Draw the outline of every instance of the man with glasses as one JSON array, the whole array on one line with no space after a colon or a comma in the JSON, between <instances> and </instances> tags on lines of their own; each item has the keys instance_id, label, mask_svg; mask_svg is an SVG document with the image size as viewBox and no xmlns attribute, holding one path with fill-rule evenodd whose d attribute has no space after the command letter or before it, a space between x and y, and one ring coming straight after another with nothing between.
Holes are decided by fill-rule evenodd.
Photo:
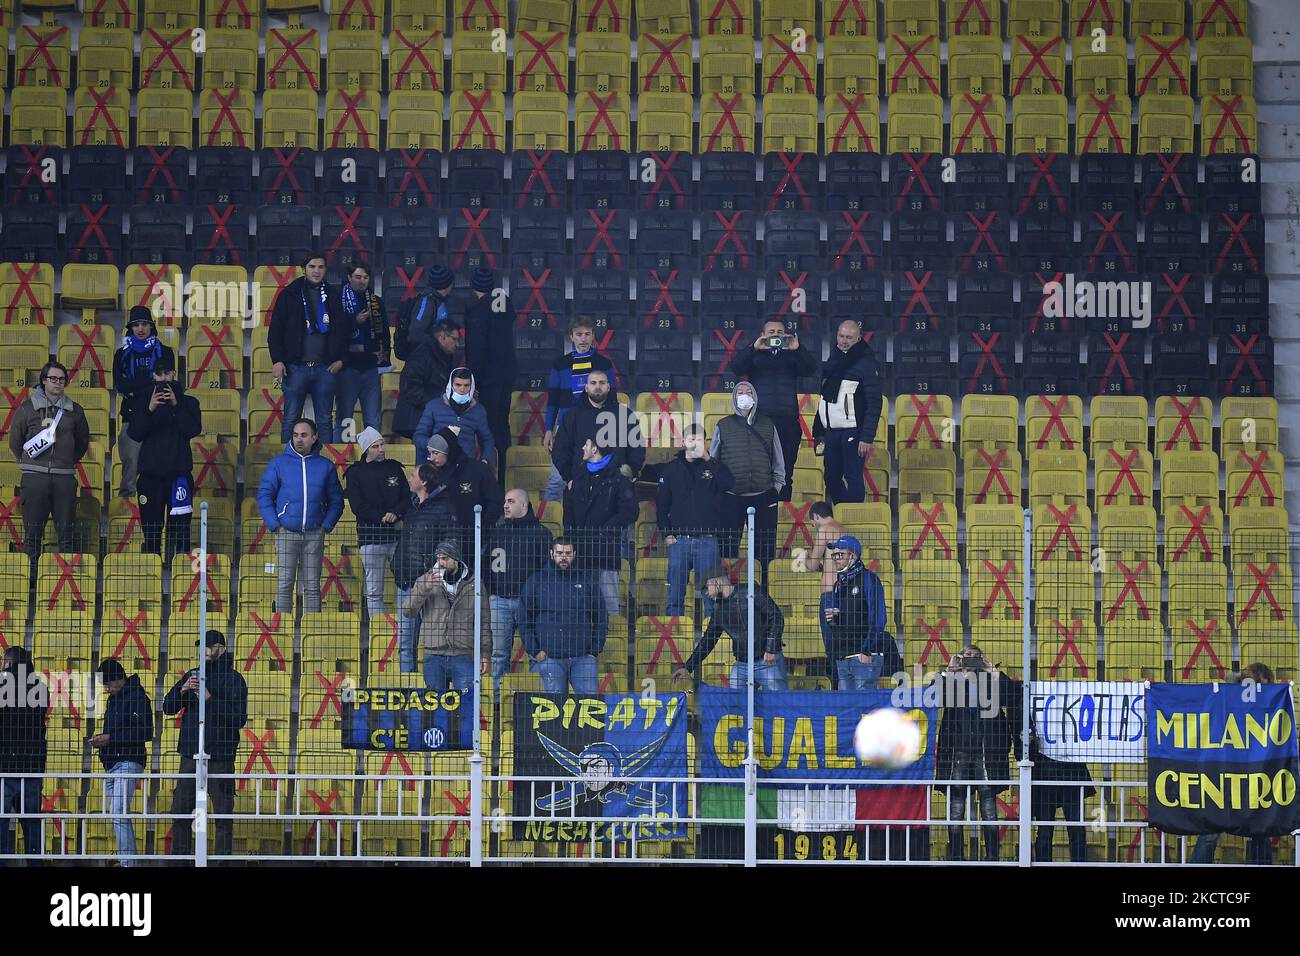
<instances>
[{"instance_id":1,"label":"man with glasses","mask_svg":"<svg viewBox=\"0 0 1300 956\"><path fill-rule=\"evenodd\" d=\"M882 670L888 677L903 670L903 663L894 638L887 632L887 607L882 583L876 574L866 568L861 559L862 548L858 539L851 535L843 535L828 546L831 564L826 573L831 578L829 596L822 604L824 618L828 625L826 635L830 657L835 663L839 689L874 689Z\"/></svg>"},{"instance_id":2,"label":"man with glasses","mask_svg":"<svg viewBox=\"0 0 1300 956\"><path fill-rule=\"evenodd\" d=\"M90 446L90 432L84 410L65 393L69 378L67 368L58 362L49 362L41 369L39 385L15 412L8 437L11 450L19 464L21 473L20 495L27 553L34 562L41 552L46 521L53 514L60 552L77 552L75 513L78 490L75 468Z\"/></svg>"}]
</instances>

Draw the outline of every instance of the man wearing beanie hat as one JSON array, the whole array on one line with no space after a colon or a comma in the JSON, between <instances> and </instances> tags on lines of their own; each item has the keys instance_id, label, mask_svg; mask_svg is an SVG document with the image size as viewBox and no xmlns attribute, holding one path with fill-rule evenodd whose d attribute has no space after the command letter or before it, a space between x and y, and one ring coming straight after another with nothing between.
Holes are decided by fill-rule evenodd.
<instances>
[{"instance_id":1,"label":"man wearing beanie hat","mask_svg":"<svg viewBox=\"0 0 1300 956\"><path fill-rule=\"evenodd\" d=\"M119 659L106 657L100 664L99 671L108 699L97 733L88 740L92 747L98 749L101 763L110 776L105 782L105 789L113 824L121 866L128 867L135 866L136 840L129 813L138 775L142 773L147 760L146 746L153 736L153 709L150 699L136 674L128 676Z\"/></svg>"},{"instance_id":2,"label":"man wearing beanie hat","mask_svg":"<svg viewBox=\"0 0 1300 956\"><path fill-rule=\"evenodd\" d=\"M455 324L450 313L448 301L454 281L452 273L442 264L429 266L426 278L426 288L423 293L403 303L399 311L396 329L393 338L393 349L398 358L408 362L422 342L430 342L434 329L443 324Z\"/></svg>"},{"instance_id":3,"label":"man wearing beanie hat","mask_svg":"<svg viewBox=\"0 0 1300 956\"><path fill-rule=\"evenodd\" d=\"M496 274L489 269L480 266L471 276L472 299L465 310L465 335L466 365L476 373L480 404L484 409L498 454L498 479L504 480L505 451L510 445L509 409L517 371L514 330L516 315L511 298L501 289Z\"/></svg>"},{"instance_id":4,"label":"man wearing beanie hat","mask_svg":"<svg viewBox=\"0 0 1300 956\"><path fill-rule=\"evenodd\" d=\"M363 564L367 610L371 617L385 613L384 588L386 569L395 552L399 535L398 522L405 516L411 502L407 478L400 462L387 460L384 438L377 429L368 426L357 436L362 458L348 468L344 476L346 498L356 518L358 544Z\"/></svg>"},{"instance_id":5,"label":"man wearing beanie hat","mask_svg":"<svg viewBox=\"0 0 1300 956\"><path fill-rule=\"evenodd\" d=\"M164 355L170 355L174 369L175 355L171 348L159 341L156 325L149 307L139 305L132 307L128 315L123 343L114 356L113 367L114 388L117 393L121 422L118 432L118 456L122 463L122 482L118 493L123 497L135 497L140 444L130 437L128 429L131 407L139 393L152 390L153 380L152 374L155 362Z\"/></svg>"},{"instance_id":6,"label":"man wearing beanie hat","mask_svg":"<svg viewBox=\"0 0 1300 956\"><path fill-rule=\"evenodd\" d=\"M434 548L435 565L417 579L402 608L404 617L420 619L419 637L424 661L424 676L429 689L439 693L450 688L465 694L473 690L476 649L481 673L486 674L492 646L489 615L485 600L479 619L480 628L475 632L475 574L464 561L459 544L451 540L443 540Z\"/></svg>"},{"instance_id":7,"label":"man wearing beanie hat","mask_svg":"<svg viewBox=\"0 0 1300 956\"><path fill-rule=\"evenodd\" d=\"M877 575L866 567L861 560L862 548L858 538L844 535L828 545L831 567L835 576L830 598L823 606L823 616L829 625L827 637L830 656L836 663L839 689L873 689L880 675L891 676L903 670L903 663L894 638L887 630L888 608L882 583Z\"/></svg>"}]
</instances>

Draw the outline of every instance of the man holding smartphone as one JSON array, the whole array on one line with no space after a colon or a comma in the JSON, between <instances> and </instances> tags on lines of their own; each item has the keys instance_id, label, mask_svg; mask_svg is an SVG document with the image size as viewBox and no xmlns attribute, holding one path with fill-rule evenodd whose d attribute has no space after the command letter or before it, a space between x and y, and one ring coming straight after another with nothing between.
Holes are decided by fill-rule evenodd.
<instances>
[{"instance_id":1,"label":"man holding smartphone","mask_svg":"<svg viewBox=\"0 0 1300 956\"><path fill-rule=\"evenodd\" d=\"M193 460L190 441L202 432L201 408L196 398L185 394L176 372L174 355L166 351L155 359L152 389L138 394L129 421L130 438L141 444L136 485L145 552L161 554L164 525L167 531L167 557L189 551L193 502Z\"/></svg>"}]
</instances>

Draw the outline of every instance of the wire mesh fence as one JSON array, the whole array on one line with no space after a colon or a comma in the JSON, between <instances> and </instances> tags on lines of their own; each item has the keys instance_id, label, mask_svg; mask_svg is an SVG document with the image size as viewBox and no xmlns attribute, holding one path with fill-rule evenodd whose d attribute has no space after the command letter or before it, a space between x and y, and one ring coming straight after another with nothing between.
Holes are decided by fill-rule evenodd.
<instances>
[{"instance_id":1,"label":"wire mesh fence","mask_svg":"<svg viewBox=\"0 0 1300 956\"><path fill-rule=\"evenodd\" d=\"M828 506L814 501L770 502L776 532L765 542L751 529L661 528L649 502L624 509L630 482L604 511L525 500L495 525L406 520L385 545L361 540L351 520L292 548L251 518L200 506L192 521L192 549L175 553L113 510L63 541L47 526L41 553L4 552L3 634L9 670L36 673L31 745L5 731L3 855L151 863L195 859L194 832L207 842L207 860L689 863L693 861L855 864L873 861L1051 863L1295 862L1294 838L1180 837L1150 827L1144 703L1150 682L1291 681L1297 656L1290 536L1283 527L1224 526L1165 513L1164 527L1093 521L1085 506L1050 501L1026 513L1014 505L974 505L959 519L942 501ZM918 759L895 771L865 765L854 752L853 731L862 712L892 704L922 727ZM206 663L207 812L195 827L194 693L185 687L204 655ZM147 714L138 749L111 739L129 726L111 704L124 693Z\"/></svg>"}]
</instances>

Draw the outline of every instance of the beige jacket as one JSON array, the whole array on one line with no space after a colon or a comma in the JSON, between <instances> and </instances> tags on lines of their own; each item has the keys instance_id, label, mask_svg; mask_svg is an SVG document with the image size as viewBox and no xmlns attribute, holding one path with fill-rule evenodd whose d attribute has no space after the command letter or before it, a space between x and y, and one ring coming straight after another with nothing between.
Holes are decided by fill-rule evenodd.
<instances>
[{"instance_id":1,"label":"beige jacket","mask_svg":"<svg viewBox=\"0 0 1300 956\"><path fill-rule=\"evenodd\" d=\"M436 568L422 574L416 581L402 609L404 616L413 617L422 614L419 636L424 653L440 656L472 656L474 652L474 602L475 582L473 573L467 570L454 595L450 596ZM483 596L480 627L480 655L483 660L490 659L492 644L488 601L486 591Z\"/></svg>"}]
</instances>

